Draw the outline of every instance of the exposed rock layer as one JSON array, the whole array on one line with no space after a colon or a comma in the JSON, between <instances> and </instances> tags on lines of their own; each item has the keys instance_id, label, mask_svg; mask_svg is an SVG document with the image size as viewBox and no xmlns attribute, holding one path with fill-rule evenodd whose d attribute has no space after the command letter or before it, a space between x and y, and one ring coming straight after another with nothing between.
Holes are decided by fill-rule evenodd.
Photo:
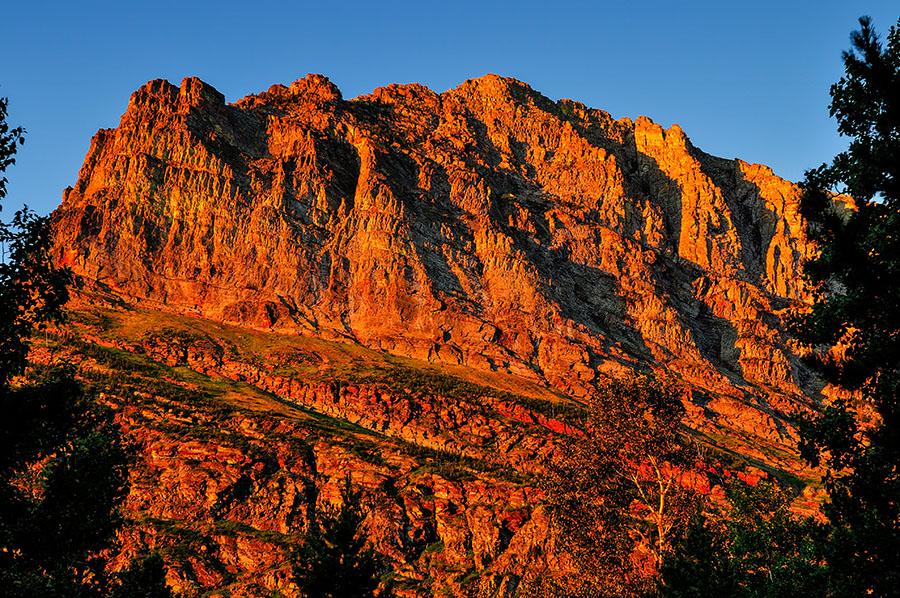
<instances>
[{"instance_id":1,"label":"exposed rock layer","mask_svg":"<svg viewBox=\"0 0 900 598\"><path fill-rule=\"evenodd\" d=\"M677 125L666 131L646 118L614 120L607 113L567 100L554 103L520 82L489 75L438 95L419 85L392 85L348 102L325 77L314 75L228 105L218 91L195 78L184 79L180 88L158 79L135 92L117 130L102 130L94 138L78 180L54 215L58 257L81 277L141 303L266 329L349 339L393 353L541 378L568 392L583 396L599 372L642 363L671 370L700 388L751 403L759 388L795 395L804 375L784 343L774 314L800 295L798 269L807 249L797 208L798 189L762 166L712 157L695 148Z\"/></svg>"},{"instance_id":2,"label":"exposed rock layer","mask_svg":"<svg viewBox=\"0 0 900 598\"><path fill-rule=\"evenodd\" d=\"M549 530L545 500L537 478L567 435L579 434L571 404L507 375L493 374L488 381L515 392L502 391L445 374L446 367L398 359L356 346L295 337L283 337L145 310L83 306L75 309L63 342L40 347L32 358L45 364L60 356L76 364L90 391L112 408L129 441L138 451L125 510L130 523L123 532L118 563L137 553L158 549L164 557L170 583L179 591L240 596L298 595L290 574L289 556L313 521L316 508L337 500L346 475L364 493L365 529L371 543L390 560L400 596L471 595L479 589L506 587L510 592L548 574L564 577L570 571ZM720 475L735 475L752 482L765 472L746 465L741 472L686 472L681 481L703 493L722 491L710 485Z\"/></svg>"}]
</instances>

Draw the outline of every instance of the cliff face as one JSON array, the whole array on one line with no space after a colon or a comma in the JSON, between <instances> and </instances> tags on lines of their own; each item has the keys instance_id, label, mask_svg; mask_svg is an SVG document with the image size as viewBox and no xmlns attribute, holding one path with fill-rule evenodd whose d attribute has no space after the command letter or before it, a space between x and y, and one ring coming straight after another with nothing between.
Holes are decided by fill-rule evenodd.
<instances>
[{"instance_id":1,"label":"cliff face","mask_svg":"<svg viewBox=\"0 0 900 598\"><path fill-rule=\"evenodd\" d=\"M666 131L644 117L633 122L566 100L554 103L518 81L488 75L438 95L419 85L391 86L347 102L325 77L312 76L227 105L222 95L198 79L150 82L134 94L118 128L96 134L77 182L53 216L56 257L76 273L84 311L70 355L89 354L98 343L171 368L130 385L107 384L102 392L143 453L127 504L133 523L125 547L164 547L172 583L184 588L263 588L291 593L286 556L308 523L312 506L334 498L347 471L366 489L372 540L391 557L410 595L462 594L477 572L487 587L558 565L534 480L569 429L565 415L582 399L605 374L635 368L670 372L689 389L688 421L709 443L750 458L754 465L804 475L791 453L795 437L789 418L807 405L810 376L790 350L778 314L802 296L799 269L809 249L798 212L799 190L764 167L710 156L695 148L677 125ZM397 361L479 382L477 387L397 370ZM119 354L101 363L83 359L84 377L122 366ZM110 293L131 306L105 314L89 304ZM222 389L223 380L236 381L264 395ZM226 342L214 321L242 326ZM380 364L360 375L359 364L371 358ZM160 377L182 389L159 391Z\"/></svg>"},{"instance_id":2,"label":"cliff face","mask_svg":"<svg viewBox=\"0 0 900 598\"><path fill-rule=\"evenodd\" d=\"M314 75L228 105L215 89L196 79L184 79L181 88L153 80L134 94L118 128L96 134L75 187L67 191L54 219L59 259L82 277L140 303L266 329L353 340L391 353L544 379L567 392L584 395L599 372L644 362L672 370L692 383L721 395L739 396L761 385L789 395L797 391L798 371L772 316L800 294L798 269L806 249L797 208L798 189L761 166L715 158L695 149L677 125L667 131L645 118L619 120L569 100L554 103L518 81L487 75L439 95L419 85L391 86L348 102L325 77Z\"/></svg>"}]
</instances>

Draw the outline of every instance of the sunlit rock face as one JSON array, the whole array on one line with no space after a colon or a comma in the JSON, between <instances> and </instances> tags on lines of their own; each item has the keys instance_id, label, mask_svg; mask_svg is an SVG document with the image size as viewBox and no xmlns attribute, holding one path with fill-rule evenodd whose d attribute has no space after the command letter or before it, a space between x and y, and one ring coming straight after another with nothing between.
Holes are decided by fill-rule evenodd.
<instances>
[{"instance_id":1,"label":"sunlit rock face","mask_svg":"<svg viewBox=\"0 0 900 598\"><path fill-rule=\"evenodd\" d=\"M744 477L779 471L803 477L790 417L805 406L815 382L796 358L779 322L781 313L804 295L799 270L809 250L798 211L799 189L762 166L713 157L695 148L677 125L667 131L646 118L614 120L606 113L566 99L555 103L518 81L489 75L438 95L419 85L390 86L351 101L321 75L314 75L228 105L221 93L197 79L149 82L134 94L118 128L96 134L77 182L53 216L56 260L75 271L82 305L74 309L70 358L88 378L127 366L126 352L142 365L110 378L101 395L141 454L133 470L120 558L152 548L164 551L170 585L197 593L227 588L236 595L296 594L288 557L319 506L334 501L346 476L365 492L366 534L399 575L402 596L467 595L472 588L513 588L533 571L568 571L550 532L539 478L565 438L578 431L559 407L587 397L606 375L635 369L670 373L687 387L687 421L710 445L750 459ZM444 372L488 386L424 384L416 372ZM694 471L696 488L711 493L710 479Z\"/></svg>"},{"instance_id":2,"label":"sunlit rock face","mask_svg":"<svg viewBox=\"0 0 900 598\"><path fill-rule=\"evenodd\" d=\"M178 87L157 79L134 93L118 128L100 131L94 138L77 181L53 216L57 257L86 284L111 291L137 304L275 331L354 341L389 353L486 370L506 371L551 385L574 396L585 396L604 373L635 367L669 371L698 390L694 420L715 415L719 424L771 440L787 440L793 433L780 420L794 411L808 377L787 345L777 314L802 295L799 270L808 249L798 211L799 189L762 166L710 156L695 148L677 125L666 130L646 118L616 120L606 113L566 99L555 103L520 81L489 75L440 94L419 85L391 85L350 101L324 76L311 76L229 104L209 85L191 77Z\"/></svg>"}]
</instances>

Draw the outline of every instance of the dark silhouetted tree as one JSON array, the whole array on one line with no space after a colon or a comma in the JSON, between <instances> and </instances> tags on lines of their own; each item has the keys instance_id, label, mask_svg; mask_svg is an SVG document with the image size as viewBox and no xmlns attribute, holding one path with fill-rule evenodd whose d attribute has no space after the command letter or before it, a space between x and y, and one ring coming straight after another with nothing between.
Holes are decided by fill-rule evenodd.
<instances>
[{"instance_id":1,"label":"dark silhouetted tree","mask_svg":"<svg viewBox=\"0 0 900 598\"><path fill-rule=\"evenodd\" d=\"M348 477L341 492L342 501L340 507L328 506L319 509L315 523L294 555L293 573L294 578L302 593L308 598L372 598L378 595L386 598L390 594L389 590L376 594L382 575L386 569L383 559L373 549L366 547L366 539L362 527L364 517L360 504L360 493L354 490Z\"/></svg>"},{"instance_id":2,"label":"dark silhouetted tree","mask_svg":"<svg viewBox=\"0 0 900 598\"><path fill-rule=\"evenodd\" d=\"M798 517L790 512L791 493L773 483L762 481L753 486L734 480L727 489L728 507L695 513L683 535L676 542L660 568L661 577L660 594L665 598L703 598L711 596L727 596L731 598L792 598L798 596L825 596L827 571L822 562L822 551L825 541L823 528L812 519Z\"/></svg>"},{"instance_id":3,"label":"dark silhouetted tree","mask_svg":"<svg viewBox=\"0 0 900 598\"><path fill-rule=\"evenodd\" d=\"M812 361L821 369L827 381L855 392L855 399L837 401L801 430L803 452L813 463L827 466L826 488L830 498L824 510L833 527L827 554L834 596L900 596L900 331L900 29L893 27L883 44L866 16L851 37L852 48L843 55L845 74L831 89L830 114L836 118L840 134L849 138L849 148L827 164L806 173L801 209L809 224L809 234L818 245L818 254L805 268L816 295L812 306L792 318L792 332L806 345ZM864 424L858 413L872 411L872 421ZM835 193L850 197L836 198Z\"/></svg>"},{"instance_id":4,"label":"dark silhouetted tree","mask_svg":"<svg viewBox=\"0 0 900 598\"><path fill-rule=\"evenodd\" d=\"M113 598L171 598L172 593L165 582L165 572L163 560L159 553L153 553L144 557L136 559L128 568L118 573L114 578L109 596Z\"/></svg>"}]
</instances>

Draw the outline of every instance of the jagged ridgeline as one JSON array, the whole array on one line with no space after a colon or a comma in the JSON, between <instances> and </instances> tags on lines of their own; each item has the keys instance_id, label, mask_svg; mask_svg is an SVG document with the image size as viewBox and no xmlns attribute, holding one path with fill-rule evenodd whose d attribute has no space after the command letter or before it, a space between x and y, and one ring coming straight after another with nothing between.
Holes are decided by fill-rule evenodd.
<instances>
[{"instance_id":1,"label":"jagged ridgeline","mask_svg":"<svg viewBox=\"0 0 900 598\"><path fill-rule=\"evenodd\" d=\"M790 418L806 406L811 377L792 352L778 315L803 294L799 269L809 250L798 211L799 189L762 166L713 157L694 147L677 125L666 130L646 118L618 120L571 100L553 102L519 81L490 75L438 94L418 85L392 85L350 101L324 76L312 76L228 104L220 92L192 77L179 87L157 79L134 93L118 128L96 134L76 183L52 217L58 261L74 270L81 290L120 297L130 307L101 314L85 293L79 326L101 341L146 361L165 330L202 330L203 341L162 362L262 389L269 399L238 400L234 390L203 391L243 410L266 404L269 424L199 410L193 417L222 426L270 456L245 451L249 476L238 489L209 488L216 509L196 497L143 521L161 535L159 521L206 522L186 529L205 538L252 537L248 529L288 535L254 541L289 542L324 480L333 485L357 461L386 501L377 539L396 560L413 589L437 577L455 592L473 571L520 576L545 540L528 476L551 454L564 417L606 374L632 368L670 372L694 391L687 421L711 442L784 472L797 472ZM299 338L306 361L280 372L281 341L254 342L249 362L208 329L193 316L249 329L246 338ZM321 422L302 410L272 407L272 397L354 426L322 442ZM362 378L340 377L362 358L319 357L352 345L378 364ZM264 503L288 510L271 524L251 506L259 488L267 488ZM159 433L194 438L201 463L220 439L205 438L189 431ZM423 368L437 375L396 387L397 359L405 372ZM463 481L424 465L447 457L467 473ZM307 438L294 457L304 464L284 474L292 449L284 436ZM223 573L200 582L195 566L193 582L206 589L235 581ZM340 462L341 434L356 439L356 452ZM444 411L451 434L422 415ZM222 567L252 568L229 551ZM253 582L274 588L285 580L274 573ZM191 400L180 395L153 404L171 403L188 410ZM276 488L262 472L292 480ZM359 445L360 430L379 433ZM206 388L191 377L181 388ZM214 525L224 519L235 524L223 532ZM154 511L146 496L137 512Z\"/></svg>"}]
</instances>

